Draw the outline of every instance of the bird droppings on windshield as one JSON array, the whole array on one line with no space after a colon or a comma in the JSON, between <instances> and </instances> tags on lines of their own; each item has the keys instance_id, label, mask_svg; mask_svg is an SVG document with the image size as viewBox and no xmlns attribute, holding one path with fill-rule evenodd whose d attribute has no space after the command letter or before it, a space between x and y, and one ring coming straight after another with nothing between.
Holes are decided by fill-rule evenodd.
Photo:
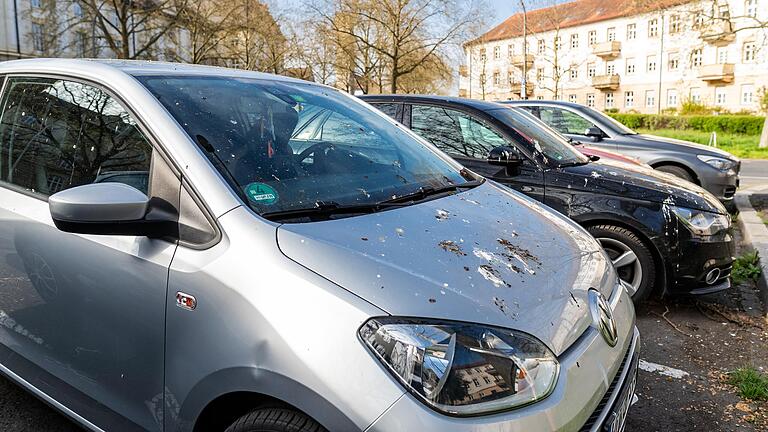
<instances>
[{"instance_id":1,"label":"bird droppings on windshield","mask_svg":"<svg viewBox=\"0 0 768 432\"><path fill-rule=\"evenodd\" d=\"M463 252L460 245L453 241L449 240L444 240L437 244L444 250L455 254L461 256L466 256L467 254Z\"/></svg>"}]
</instances>

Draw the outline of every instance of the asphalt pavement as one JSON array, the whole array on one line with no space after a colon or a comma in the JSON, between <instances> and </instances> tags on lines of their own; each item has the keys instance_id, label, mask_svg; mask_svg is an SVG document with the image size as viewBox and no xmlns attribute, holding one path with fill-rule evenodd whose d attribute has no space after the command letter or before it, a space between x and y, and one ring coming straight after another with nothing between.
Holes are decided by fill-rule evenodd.
<instances>
[{"instance_id":1,"label":"asphalt pavement","mask_svg":"<svg viewBox=\"0 0 768 432\"><path fill-rule=\"evenodd\" d=\"M742 166L740 174L741 184L739 191L744 191L750 189L754 189L759 187L768 185L768 160L744 159L742 162Z\"/></svg>"}]
</instances>

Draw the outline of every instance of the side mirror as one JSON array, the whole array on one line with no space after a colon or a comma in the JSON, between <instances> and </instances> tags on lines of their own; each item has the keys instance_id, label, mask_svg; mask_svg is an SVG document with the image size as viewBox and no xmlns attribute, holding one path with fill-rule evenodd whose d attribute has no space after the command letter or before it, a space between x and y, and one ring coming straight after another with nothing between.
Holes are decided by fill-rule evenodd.
<instances>
[{"instance_id":1,"label":"side mirror","mask_svg":"<svg viewBox=\"0 0 768 432\"><path fill-rule=\"evenodd\" d=\"M487 160L490 165L501 166L506 167L508 175L515 175L519 174L519 169L523 162L523 160L520 156L517 150L509 146L500 146L492 149L489 153Z\"/></svg>"},{"instance_id":2,"label":"side mirror","mask_svg":"<svg viewBox=\"0 0 768 432\"><path fill-rule=\"evenodd\" d=\"M49 197L49 209L54 223L60 231L82 234L160 237L172 235L176 224L166 218L157 219L150 216L150 200L145 194L131 186L125 184L108 182L84 185L59 192Z\"/></svg>"},{"instance_id":3,"label":"side mirror","mask_svg":"<svg viewBox=\"0 0 768 432\"><path fill-rule=\"evenodd\" d=\"M592 138L594 142L601 141L605 136L605 135L602 130L597 127L593 126L588 128L587 128L584 133L585 136Z\"/></svg>"}]
</instances>

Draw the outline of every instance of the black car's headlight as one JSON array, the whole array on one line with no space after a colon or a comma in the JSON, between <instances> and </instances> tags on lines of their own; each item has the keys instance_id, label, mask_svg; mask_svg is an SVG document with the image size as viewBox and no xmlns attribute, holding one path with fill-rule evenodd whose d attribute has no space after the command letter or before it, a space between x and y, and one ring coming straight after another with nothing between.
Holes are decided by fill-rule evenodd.
<instances>
[{"instance_id":1,"label":"black car's headlight","mask_svg":"<svg viewBox=\"0 0 768 432\"><path fill-rule=\"evenodd\" d=\"M560 366L553 353L541 342L529 335L502 328L457 322L403 318L383 317L369 320L359 331L361 339L404 385L427 404L437 410L450 415L471 416L515 408L543 399L554 390Z\"/></svg>"},{"instance_id":2,"label":"black car's headlight","mask_svg":"<svg viewBox=\"0 0 768 432\"><path fill-rule=\"evenodd\" d=\"M727 215L707 212L674 206L670 206L671 210L675 213L680 221L693 233L700 236L711 236L721 231L730 227L730 217Z\"/></svg>"},{"instance_id":3,"label":"black car's headlight","mask_svg":"<svg viewBox=\"0 0 768 432\"><path fill-rule=\"evenodd\" d=\"M720 171L726 172L736 167L737 162L730 159L712 156L704 155L698 155L697 158L703 162L707 164Z\"/></svg>"}]
</instances>

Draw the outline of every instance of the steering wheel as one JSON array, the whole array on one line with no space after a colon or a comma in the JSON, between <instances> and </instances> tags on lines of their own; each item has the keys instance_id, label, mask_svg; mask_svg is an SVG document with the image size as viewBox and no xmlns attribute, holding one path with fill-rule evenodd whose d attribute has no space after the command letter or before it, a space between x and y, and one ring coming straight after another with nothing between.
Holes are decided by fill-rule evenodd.
<instances>
[{"instance_id":1,"label":"steering wheel","mask_svg":"<svg viewBox=\"0 0 768 432\"><path fill-rule=\"evenodd\" d=\"M312 145L301 152L297 157L297 161L300 163L312 155L316 157L320 154L324 155L317 159L324 159L325 155L324 151L320 151L333 147L334 143L323 141Z\"/></svg>"}]
</instances>

